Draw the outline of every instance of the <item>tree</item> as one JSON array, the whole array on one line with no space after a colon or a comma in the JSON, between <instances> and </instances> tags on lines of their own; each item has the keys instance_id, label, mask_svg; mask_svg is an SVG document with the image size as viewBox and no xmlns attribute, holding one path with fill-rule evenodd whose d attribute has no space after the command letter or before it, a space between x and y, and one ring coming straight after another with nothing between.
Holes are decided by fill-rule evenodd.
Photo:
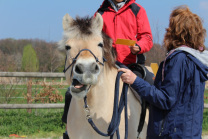
<instances>
[{"instance_id":1,"label":"tree","mask_svg":"<svg viewBox=\"0 0 208 139\"><path fill-rule=\"evenodd\" d=\"M64 56L59 52L57 48L54 48L54 47L50 45L48 48L49 48L49 57L48 70L51 72L53 72L57 70L58 68L63 67Z\"/></svg>"},{"instance_id":2,"label":"tree","mask_svg":"<svg viewBox=\"0 0 208 139\"><path fill-rule=\"evenodd\" d=\"M29 44L25 46L23 50L22 63L22 71L27 72L35 72L39 71L39 62L37 57L36 52L33 48L31 44ZM31 77L27 83L27 103L30 104L32 100L32 80ZM27 109L28 113L31 113L31 109Z\"/></svg>"},{"instance_id":3,"label":"tree","mask_svg":"<svg viewBox=\"0 0 208 139\"><path fill-rule=\"evenodd\" d=\"M31 44L36 52L38 60L39 60L39 72L59 72L63 71L64 64L65 58L65 52L58 50L56 42L47 42L43 40L35 39L21 39L17 40L10 38L6 39L0 39L0 71L22 71L22 58L23 54L24 46Z\"/></svg>"},{"instance_id":4,"label":"tree","mask_svg":"<svg viewBox=\"0 0 208 139\"><path fill-rule=\"evenodd\" d=\"M22 63L22 71L27 72L35 72L39 71L39 61L37 57L36 53L31 44L29 44L25 46L23 50Z\"/></svg>"},{"instance_id":5,"label":"tree","mask_svg":"<svg viewBox=\"0 0 208 139\"><path fill-rule=\"evenodd\" d=\"M37 47L37 43L35 49L40 60L39 62L40 66L40 69L38 69L42 72L58 72L63 71L63 69L65 62L65 53L61 52L57 47L57 43L51 43L53 42L47 43L40 42L43 44L38 46ZM63 68L62 69L62 70L59 69Z\"/></svg>"},{"instance_id":6,"label":"tree","mask_svg":"<svg viewBox=\"0 0 208 139\"><path fill-rule=\"evenodd\" d=\"M150 66L151 63L157 63L158 65L165 59L166 53L166 49L162 46L159 44L154 43L153 47L152 48L149 52L145 53L146 59L145 65L146 64L148 66Z\"/></svg>"}]
</instances>

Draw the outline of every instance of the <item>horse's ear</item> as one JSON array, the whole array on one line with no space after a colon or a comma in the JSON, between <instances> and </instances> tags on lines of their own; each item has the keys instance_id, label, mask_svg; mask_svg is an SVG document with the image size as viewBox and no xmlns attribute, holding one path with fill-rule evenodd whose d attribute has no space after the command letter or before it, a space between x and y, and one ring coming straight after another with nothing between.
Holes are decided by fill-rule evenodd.
<instances>
[{"instance_id":1,"label":"horse's ear","mask_svg":"<svg viewBox=\"0 0 208 139\"><path fill-rule=\"evenodd\" d=\"M69 28L71 23L73 22L73 18L68 14L66 14L63 18L63 22L62 23L64 31L68 30L68 28Z\"/></svg>"},{"instance_id":2,"label":"horse's ear","mask_svg":"<svg viewBox=\"0 0 208 139\"><path fill-rule=\"evenodd\" d=\"M100 29L98 30L102 31L103 25L103 20L102 16L98 13L97 12L95 16L92 20L92 27L95 28Z\"/></svg>"}]
</instances>

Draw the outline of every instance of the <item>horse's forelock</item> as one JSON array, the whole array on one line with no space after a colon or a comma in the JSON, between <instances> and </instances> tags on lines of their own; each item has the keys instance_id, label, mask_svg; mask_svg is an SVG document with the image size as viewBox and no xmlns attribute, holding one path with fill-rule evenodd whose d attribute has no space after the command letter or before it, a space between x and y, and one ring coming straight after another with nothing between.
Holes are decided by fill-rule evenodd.
<instances>
[{"instance_id":1,"label":"horse's forelock","mask_svg":"<svg viewBox=\"0 0 208 139\"><path fill-rule=\"evenodd\" d=\"M87 16L83 18L77 17L75 17L77 18L73 21L72 26L78 27L77 28L80 32L82 34L87 35L91 35L93 33L91 28L92 26L92 18L91 18Z\"/></svg>"},{"instance_id":2,"label":"horse's forelock","mask_svg":"<svg viewBox=\"0 0 208 139\"><path fill-rule=\"evenodd\" d=\"M69 38L67 39L75 38L80 39L87 40L92 37L96 36L100 36L101 34L102 33L98 29L93 26L92 21L93 17L89 18L91 17L87 16L82 18L81 19L78 15L75 20L74 19L72 23L71 23L69 28L64 32L64 37L63 39Z\"/></svg>"}]
</instances>

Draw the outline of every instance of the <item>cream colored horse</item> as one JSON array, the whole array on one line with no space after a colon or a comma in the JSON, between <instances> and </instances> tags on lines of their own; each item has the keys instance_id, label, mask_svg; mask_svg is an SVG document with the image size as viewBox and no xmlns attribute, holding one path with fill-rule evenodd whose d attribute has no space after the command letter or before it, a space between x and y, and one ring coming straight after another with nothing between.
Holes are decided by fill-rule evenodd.
<instances>
[{"instance_id":1,"label":"cream colored horse","mask_svg":"<svg viewBox=\"0 0 208 139\"><path fill-rule=\"evenodd\" d=\"M67 13L63 19L63 25L64 33L63 38L60 42L60 46L66 49L66 55L67 55L65 68L66 70L65 74L67 82L69 83L72 96L73 96L69 110L67 121L67 130L69 134L70 139L107 139L95 132L91 126L87 121L85 112L83 108L84 104L83 98L87 95L87 100L90 110L90 114L95 124L101 131L106 133L110 122L112 117L114 96L115 81L117 73L117 69L115 66L115 56L113 55L111 43L112 44L111 39L102 33L103 21L102 17L99 13L93 18L81 18L77 17L76 20L72 19ZM136 139L137 135L137 130L140 118L141 106L130 90L128 90L128 139ZM124 113L122 111L121 119L119 127L120 135L121 139L124 139L125 128ZM144 139L146 136L147 124L147 120L144 125L142 133L140 134L140 138ZM120 79L120 93L122 89L122 82ZM107 62L103 62L103 57L106 58ZM113 137L116 138L116 133ZM77 59L73 62L73 59Z\"/></svg>"}]
</instances>

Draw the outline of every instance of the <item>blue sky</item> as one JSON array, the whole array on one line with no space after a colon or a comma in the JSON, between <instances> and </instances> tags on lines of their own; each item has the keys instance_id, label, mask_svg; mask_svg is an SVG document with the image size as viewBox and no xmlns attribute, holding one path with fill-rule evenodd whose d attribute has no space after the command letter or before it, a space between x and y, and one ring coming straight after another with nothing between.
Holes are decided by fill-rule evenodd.
<instances>
[{"instance_id":1,"label":"blue sky","mask_svg":"<svg viewBox=\"0 0 208 139\"><path fill-rule=\"evenodd\" d=\"M103 0L0 0L0 39L10 38L19 39L39 39L56 42L60 40L62 36L62 20L63 16L67 13L73 17L80 16L82 17L87 15L92 16L101 4L102 4ZM204 26L208 32L208 0L136 0L136 2L142 5L146 10L149 20L153 34L154 42L162 43L165 31L168 26L169 16L174 7L181 5L188 5L191 11L199 15L204 21ZM205 44L208 48L208 37L206 37L206 42Z\"/></svg>"}]
</instances>

